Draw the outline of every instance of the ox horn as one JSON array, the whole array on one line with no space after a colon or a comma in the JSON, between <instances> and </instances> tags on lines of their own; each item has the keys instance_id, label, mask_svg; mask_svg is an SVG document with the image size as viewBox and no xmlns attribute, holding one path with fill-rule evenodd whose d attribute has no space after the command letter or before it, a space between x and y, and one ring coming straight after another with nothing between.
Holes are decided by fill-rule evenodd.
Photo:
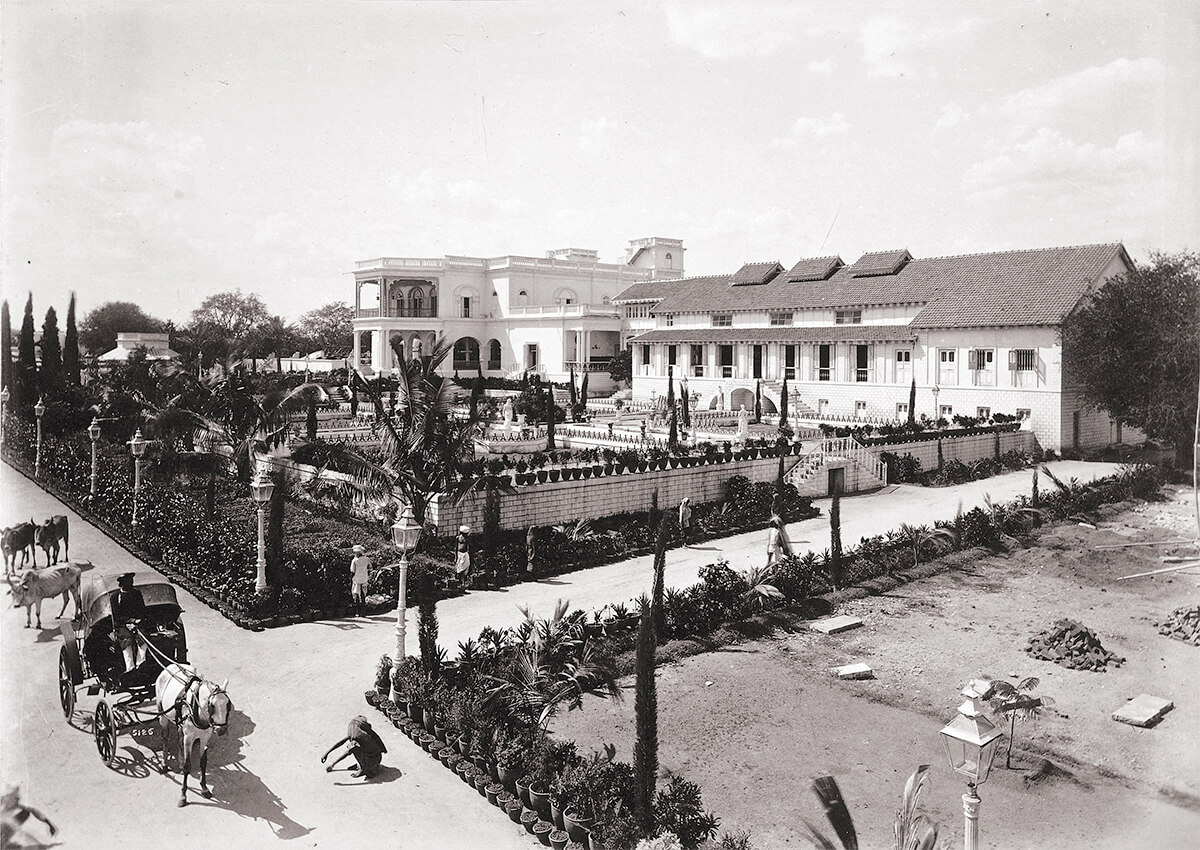
<instances>
[{"instance_id":1,"label":"ox horn","mask_svg":"<svg viewBox=\"0 0 1200 850\"><path fill-rule=\"evenodd\" d=\"M223 691L227 691L228 678L226 678L220 683L219 690Z\"/></svg>"}]
</instances>

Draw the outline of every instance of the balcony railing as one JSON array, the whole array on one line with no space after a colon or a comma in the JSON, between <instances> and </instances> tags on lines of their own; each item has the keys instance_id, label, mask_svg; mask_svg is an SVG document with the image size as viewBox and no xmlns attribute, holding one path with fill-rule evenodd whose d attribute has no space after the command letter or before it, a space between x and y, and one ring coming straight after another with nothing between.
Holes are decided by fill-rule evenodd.
<instances>
[{"instance_id":1,"label":"balcony railing","mask_svg":"<svg viewBox=\"0 0 1200 850\"><path fill-rule=\"evenodd\" d=\"M698 364L694 364L692 367L692 376L701 378L705 376L705 366Z\"/></svg>"},{"instance_id":2,"label":"balcony railing","mask_svg":"<svg viewBox=\"0 0 1200 850\"><path fill-rule=\"evenodd\" d=\"M856 382L869 382L870 378L870 370L865 368L856 368L855 373L855 378Z\"/></svg>"},{"instance_id":3,"label":"balcony railing","mask_svg":"<svg viewBox=\"0 0 1200 850\"><path fill-rule=\"evenodd\" d=\"M438 318L437 307L426 307L416 308L405 306L384 312L377 308L359 308L356 313L356 318Z\"/></svg>"},{"instance_id":4,"label":"balcony railing","mask_svg":"<svg viewBox=\"0 0 1200 850\"><path fill-rule=\"evenodd\" d=\"M510 316L515 317L567 316L594 316L615 318L620 316L619 307L608 305L574 304L564 305L515 306L511 308Z\"/></svg>"},{"instance_id":5,"label":"balcony railing","mask_svg":"<svg viewBox=\"0 0 1200 850\"><path fill-rule=\"evenodd\" d=\"M973 385L978 386L993 386L995 383L995 375L994 371L988 370L972 370L973 381Z\"/></svg>"},{"instance_id":6,"label":"balcony railing","mask_svg":"<svg viewBox=\"0 0 1200 850\"><path fill-rule=\"evenodd\" d=\"M452 367L454 370L465 371L476 371L480 368L481 362L478 360L465 360L453 359L452 363Z\"/></svg>"},{"instance_id":7,"label":"balcony railing","mask_svg":"<svg viewBox=\"0 0 1200 850\"><path fill-rule=\"evenodd\" d=\"M817 381L831 381L831 368L826 367L822 368L820 366L817 370Z\"/></svg>"},{"instance_id":8,"label":"balcony railing","mask_svg":"<svg viewBox=\"0 0 1200 850\"><path fill-rule=\"evenodd\" d=\"M608 371L611 357L586 361L582 361L574 360L564 361L564 369L569 370L574 368L577 373L599 373Z\"/></svg>"},{"instance_id":9,"label":"balcony railing","mask_svg":"<svg viewBox=\"0 0 1200 850\"><path fill-rule=\"evenodd\" d=\"M732 378L736 377L736 367L729 365L723 365L719 367L721 378Z\"/></svg>"}]
</instances>

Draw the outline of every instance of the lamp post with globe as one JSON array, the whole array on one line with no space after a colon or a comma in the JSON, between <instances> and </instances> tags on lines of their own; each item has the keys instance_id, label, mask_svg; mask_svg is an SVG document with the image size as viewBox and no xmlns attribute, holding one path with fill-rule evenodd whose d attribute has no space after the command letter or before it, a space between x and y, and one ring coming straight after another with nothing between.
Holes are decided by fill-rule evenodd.
<instances>
[{"instance_id":1,"label":"lamp post with globe","mask_svg":"<svg viewBox=\"0 0 1200 850\"><path fill-rule=\"evenodd\" d=\"M36 439L35 460L34 479L40 478L40 465L42 454L42 421L46 408L40 397L34 408L36 419Z\"/></svg>"},{"instance_id":2,"label":"lamp post with globe","mask_svg":"<svg viewBox=\"0 0 1200 850\"><path fill-rule=\"evenodd\" d=\"M992 692L992 682L972 680L961 693L966 699L959 707L957 716L940 731L951 769L967 779L968 791L963 795L964 817L964 850L978 850L979 844L978 820L980 804L977 787L986 781L1001 739L1004 733L991 722L982 703Z\"/></svg>"},{"instance_id":3,"label":"lamp post with globe","mask_svg":"<svg viewBox=\"0 0 1200 850\"><path fill-rule=\"evenodd\" d=\"M257 511L257 565L255 592L262 592L267 588L265 549L265 509L271 499L275 485L270 479L264 467L260 467L255 480L250 485L252 501L255 503Z\"/></svg>"},{"instance_id":4,"label":"lamp post with globe","mask_svg":"<svg viewBox=\"0 0 1200 850\"><path fill-rule=\"evenodd\" d=\"M391 698L395 703L399 697L395 686L400 670L405 658L406 629L407 555L416 547L422 529L420 524L416 522L411 505L405 505L391 529L393 542L400 550L398 598L395 631L395 651L393 657L393 671L391 693Z\"/></svg>"}]
</instances>

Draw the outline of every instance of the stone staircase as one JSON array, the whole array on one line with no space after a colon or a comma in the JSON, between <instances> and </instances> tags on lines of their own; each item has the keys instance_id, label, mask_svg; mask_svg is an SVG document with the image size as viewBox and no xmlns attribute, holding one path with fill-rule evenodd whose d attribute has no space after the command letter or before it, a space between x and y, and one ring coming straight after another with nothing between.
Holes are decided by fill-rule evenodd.
<instances>
[{"instance_id":1,"label":"stone staircase","mask_svg":"<svg viewBox=\"0 0 1200 850\"><path fill-rule=\"evenodd\" d=\"M788 399L788 412L789 420L800 419L817 419L817 412L802 400L795 384L789 386ZM773 381L763 381L762 385L763 395L771 398L778 408L780 403L782 391L782 381L771 380Z\"/></svg>"},{"instance_id":2,"label":"stone staircase","mask_svg":"<svg viewBox=\"0 0 1200 850\"><path fill-rule=\"evenodd\" d=\"M801 457L788 475L788 480L795 486L801 495L819 496L828 494L828 479L822 473L827 469L831 461L845 461L856 467L858 474L858 485L852 490L861 491L887 486L887 467L872 452L851 437L823 439L811 450Z\"/></svg>"}]
</instances>

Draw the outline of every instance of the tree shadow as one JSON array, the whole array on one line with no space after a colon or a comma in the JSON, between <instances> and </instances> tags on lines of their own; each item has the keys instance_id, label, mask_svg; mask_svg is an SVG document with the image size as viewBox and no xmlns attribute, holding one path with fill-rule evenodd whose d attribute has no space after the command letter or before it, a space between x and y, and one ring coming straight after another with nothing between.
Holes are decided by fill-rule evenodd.
<instances>
[{"instance_id":1,"label":"tree shadow","mask_svg":"<svg viewBox=\"0 0 1200 850\"><path fill-rule=\"evenodd\" d=\"M228 765L218 772L209 771L209 779L213 797L208 801L198 795L188 801L200 805L210 805L229 810L244 818L266 821L276 838L283 840L292 840L310 834L312 829L296 822L286 814L287 807L279 797L255 774L246 768L242 760Z\"/></svg>"},{"instance_id":2,"label":"tree shadow","mask_svg":"<svg viewBox=\"0 0 1200 850\"><path fill-rule=\"evenodd\" d=\"M362 624L356 622L343 620L317 620L312 622L316 625L328 627L343 631L360 630L364 627ZM366 618L368 619L375 620L375 618Z\"/></svg>"}]
</instances>

